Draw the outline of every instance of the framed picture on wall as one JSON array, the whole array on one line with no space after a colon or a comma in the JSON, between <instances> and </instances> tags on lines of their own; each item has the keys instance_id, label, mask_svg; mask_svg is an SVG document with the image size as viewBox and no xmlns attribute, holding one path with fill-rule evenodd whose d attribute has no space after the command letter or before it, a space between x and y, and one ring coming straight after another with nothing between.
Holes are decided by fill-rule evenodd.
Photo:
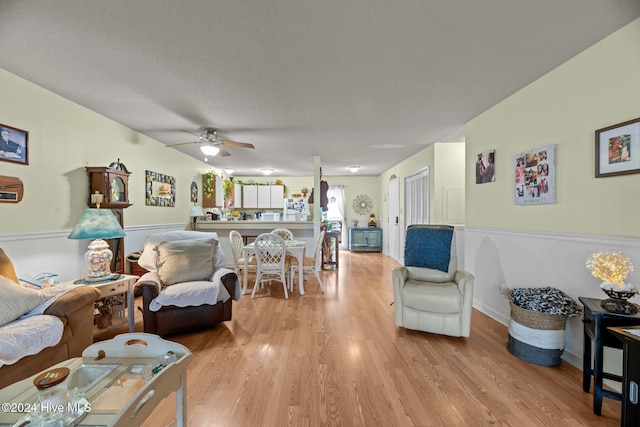
<instances>
[{"instance_id":1,"label":"framed picture on wall","mask_svg":"<svg viewBox=\"0 0 640 427\"><path fill-rule=\"evenodd\" d=\"M518 153L514 157L514 200L516 205L555 204L555 145L547 145L527 151Z\"/></svg>"},{"instance_id":2,"label":"framed picture on wall","mask_svg":"<svg viewBox=\"0 0 640 427\"><path fill-rule=\"evenodd\" d=\"M28 132L23 130L6 125L0 123L0 160L10 162L28 165Z\"/></svg>"},{"instance_id":3,"label":"framed picture on wall","mask_svg":"<svg viewBox=\"0 0 640 427\"><path fill-rule=\"evenodd\" d=\"M495 181L495 169L494 165L495 161L495 150L491 150L477 154L475 163L476 167L476 184L486 183Z\"/></svg>"},{"instance_id":4,"label":"framed picture on wall","mask_svg":"<svg viewBox=\"0 0 640 427\"><path fill-rule=\"evenodd\" d=\"M174 177L147 170L145 178L145 204L148 206L156 206L175 207L175 179Z\"/></svg>"},{"instance_id":5,"label":"framed picture on wall","mask_svg":"<svg viewBox=\"0 0 640 427\"><path fill-rule=\"evenodd\" d=\"M595 149L596 168L595 173L595 178L614 176L628 174L640 173L640 118L607 127L595 131L596 144Z\"/></svg>"}]
</instances>

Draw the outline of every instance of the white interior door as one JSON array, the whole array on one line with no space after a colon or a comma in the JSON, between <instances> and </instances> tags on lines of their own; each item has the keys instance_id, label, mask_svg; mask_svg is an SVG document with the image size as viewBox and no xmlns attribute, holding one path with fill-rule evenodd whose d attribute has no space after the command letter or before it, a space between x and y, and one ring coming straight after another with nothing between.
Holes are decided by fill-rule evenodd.
<instances>
[{"instance_id":1,"label":"white interior door","mask_svg":"<svg viewBox=\"0 0 640 427\"><path fill-rule=\"evenodd\" d=\"M409 176L405 177L405 210L404 215L405 223L405 227L414 224L430 224L429 209L429 168L427 167Z\"/></svg>"},{"instance_id":2,"label":"white interior door","mask_svg":"<svg viewBox=\"0 0 640 427\"><path fill-rule=\"evenodd\" d=\"M400 237L399 222L399 206L400 202L399 197L400 187L398 178L389 181L388 188L388 255L396 261L400 261L400 242L399 235Z\"/></svg>"}]
</instances>

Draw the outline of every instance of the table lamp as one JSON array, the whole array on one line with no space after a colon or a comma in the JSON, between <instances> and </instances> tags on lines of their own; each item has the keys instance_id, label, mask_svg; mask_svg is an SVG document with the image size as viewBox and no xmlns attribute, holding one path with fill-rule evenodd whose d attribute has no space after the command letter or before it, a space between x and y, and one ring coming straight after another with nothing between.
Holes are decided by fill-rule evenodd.
<instances>
[{"instance_id":1,"label":"table lamp","mask_svg":"<svg viewBox=\"0 0 640 427\"><path fill-rule=\"evenodd\" d=\"M88 268L88 275L85 281L102 281L112 279L110 267L113 256L108 244L104 239L110 239L124 237L125 233L111 210L107 209L98 209L87 208L69 235L68 239L95 239L89 244L88 249L84 257Z\"/></svg>"},{"instance_id":2,"label":"table lamp","mask_svg":"<svg viewBox=\"0 0 640 427\"><path fill-rule=\"evenodd\" d=\"M203 211L202 207L198 206L192 206L189 215L192 219L192 228L195 230L197 218L200 217L204 217L205 213Z\"/></svg>"}]
</instances>

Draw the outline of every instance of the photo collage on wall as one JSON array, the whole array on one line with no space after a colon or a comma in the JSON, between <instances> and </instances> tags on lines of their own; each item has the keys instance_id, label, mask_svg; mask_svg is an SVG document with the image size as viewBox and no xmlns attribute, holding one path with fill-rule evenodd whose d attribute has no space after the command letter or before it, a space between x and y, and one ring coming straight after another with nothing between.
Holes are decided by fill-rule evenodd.
<instances>
[{"instance_id":1,"label":"photo collage on wall","mask_svg":"<svg viewBox=\"0 0 640 427\"><path fill-rule=\"evenodd\" d=\"M555 176L554 145L548 145L539 148L516 154L514 157L515 175L515 182L514 186L515 194L514 199L516 205L551 204L555 203Z\"/></svg>"}]
</instances>

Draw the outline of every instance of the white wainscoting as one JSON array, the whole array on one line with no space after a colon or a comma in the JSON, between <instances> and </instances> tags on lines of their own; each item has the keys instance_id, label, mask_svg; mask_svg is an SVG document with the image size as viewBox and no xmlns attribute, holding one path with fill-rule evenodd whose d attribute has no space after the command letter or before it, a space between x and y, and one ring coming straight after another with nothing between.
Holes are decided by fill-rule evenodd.
<instances>
[{"instance_id":1,"label":"white wainscoting","mask_svg":"<svg viewBox=\"0 0 640 427\"><path fill-rule=\"evenodd\" d=\"M70 281L86 276L86 265L84 261L84 255L89 244L88 240L71 240L67 238L71 230L64 230L28 233L0 234L0 244L12 261L18 275L28 275L33 276L45 272L58 274L60 281ZM126 254L142 249L145 238L149 235L155 233L174 230L186 230L187 224L161 224L127 227L125 225L125 250Z\"/></svg>"},{"instance_id":2,"label":"white wainscoting","mask_svg":"<svg viewBox=\"0 0 640 427\"><path fill-rule=\"evenodd\" d=\"M466 227L464 233L465 268L475 276L474 307L507 326L510 318L508 301L500 292L502 288L535 287L552 286L561 290L578 302L578 296L598 298L607 298L599 288L600 280L594 278L586 268L586 258L594 252L609 249L621 251L640 267L640 243L640 239L605 236L472 228ZM580 368L582 367L583 337L582 316L567 320L566 343L563 359ZM640 268L629 276L629 283L640 284ZM617 366L620 361L607 361L605 355L605 364L609 366ZM612 357L619 357L619 352L615 351ZM639 298L635 297L633 302L637 303Z\"/></svg>"}]
</instances>

